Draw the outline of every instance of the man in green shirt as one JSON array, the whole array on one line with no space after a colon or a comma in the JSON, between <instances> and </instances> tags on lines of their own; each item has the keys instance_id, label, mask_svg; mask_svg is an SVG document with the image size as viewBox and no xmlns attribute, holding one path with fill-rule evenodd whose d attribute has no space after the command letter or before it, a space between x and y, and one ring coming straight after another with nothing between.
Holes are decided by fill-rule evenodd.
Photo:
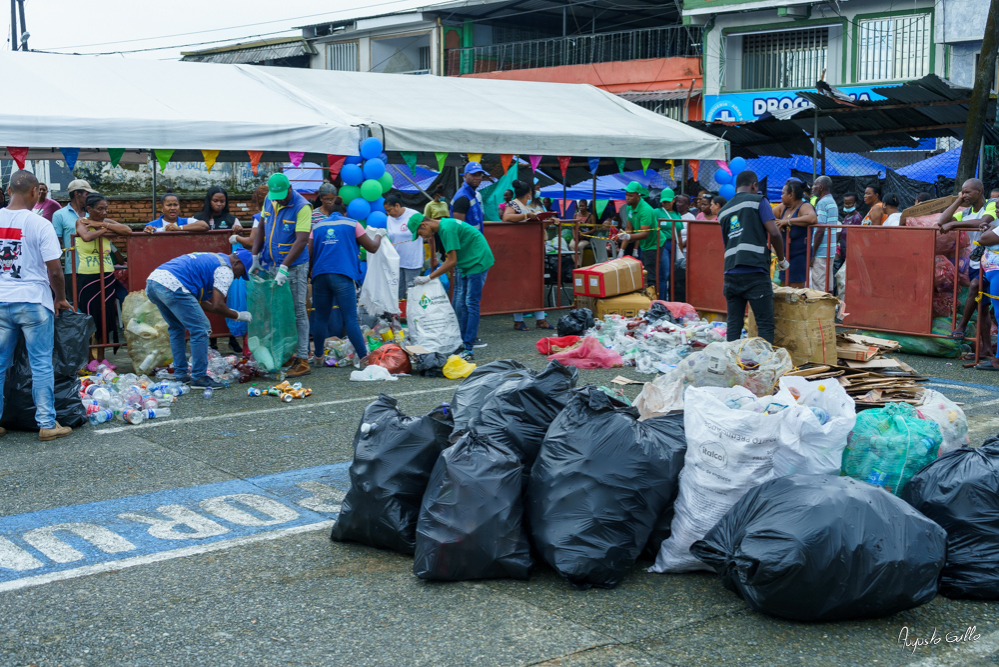
<instances>
[{"instance_id":1,"label":"man in green shirt","mask_svg":"<svg viewBox=\"0 0 999 667\"><path fill-rule=\"evenodd\" d=\"M465 350L460 355L467 360L471 360L479 326L481 297L488 271L494 265L494 257L484 236L477 228L463 221L451 218L432 219L418 213L409 218L407 225L415 240L419 237L429 240L438 235L446 255L445 261L428 276L421 276L414 279L414 284L425 284L457 267L456 282L462 283L455 285L455 298L463 300L463 304L455 304Z\"/></svg>"},{"instance_id":2,"label":"man in green shirt","mask_svg":"<svg viewBox=\"0 0 999 667\"><path fill-rule=\"evenodd\" d=\"M668 300L668 281L672 271L670 239L672 234L659 226L659 213L642 197L648 194L648 190L638 182L632 181L625 187L626 197L627 232L618 233L617 240L624 242L625 248L628 241L638 241L648 284L655 284L659 299ZM659 257L658 280L654 279L657 275L656 266L657 256ZM669 194L671 202L673 193L668 189Z\"/></svg>"}]
</instances>

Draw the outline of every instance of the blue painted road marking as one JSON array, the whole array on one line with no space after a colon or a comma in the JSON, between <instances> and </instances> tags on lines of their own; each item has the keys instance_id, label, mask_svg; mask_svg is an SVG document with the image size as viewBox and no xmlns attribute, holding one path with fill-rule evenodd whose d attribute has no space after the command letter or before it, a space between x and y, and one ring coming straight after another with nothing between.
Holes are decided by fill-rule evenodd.
<instances>
[{"instance_id":1,"label":"blue painted road marking","mask_svg":"<svg viewBox=\"0 0 999 667\"><path fill-rule=\"evenodd\" d=\"M33 585L214 550L248 542L323 528L338 514L345 491L349 488L348 463L343 463L165 491L0 518L0 591Z\"/></svg>"}]
</instances>

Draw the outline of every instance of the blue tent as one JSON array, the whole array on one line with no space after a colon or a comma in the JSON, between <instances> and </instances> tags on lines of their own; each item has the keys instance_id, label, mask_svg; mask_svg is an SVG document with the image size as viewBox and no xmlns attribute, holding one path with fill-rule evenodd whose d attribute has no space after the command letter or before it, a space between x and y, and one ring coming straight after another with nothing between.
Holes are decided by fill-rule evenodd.
<instances>
[{"instance_id":1,"label":"blue tent","mask_svg":"<svg viewBox=\"0 0 999 667\"><path fill-rule=\"evenodd\" d=\"M386 166L388 173L392 176L394 189L403 192L414 193L429 188L437 177L439 172L433 171L417 165L415 176L407 165L399 165L391 164ZM413 184L414 182L420 187L418 188Z\"/></svg>"},{"instance_id":2,"label":"blue tent","mask_svg":"<svg viewBox=\"0 0 999 667\"><path fill-rule=\"evenodd\" d=\"M935 182L940 174L952 179L956 178L961 149L959 147L896 170L900 174L914 180L931 183Z\"/></svg>"},{"instance_id":3,"label":"blue tent","mask_svg":"<svg viewBox=\"0 0 999 667\"><path fill-rule=\"evenodd\" d=\"M597 200L623 200L625 195L624 189L630 181L637 181L647 188L662 189L670 186L657 171L651 169L644 173L640 170L601 176L597 178ZM584 199L589 200L593 198L593 179L588 179L570 186L566 192L566 197L573 200ZM554 184L540 190L542 196L554 199L563 199L563 186L559 184Z\"/></svg>"},{"instance_id":4,"label":"blue tent","mask_svg":"<svg viewBox=\"0 0 999 667\"><path fill-rule=\"evenodd\" d=\"M313 193L317 191L324 181L324 170L319 164L308 162L303 162L296 168L291 163L287 163L282 166L282 171L288 178L292 187L296 192L303 193Z\"/></svg>"},{"instance_id":5,"label":"blue tent","mask_svg":"<svg viewBox=\"0 0 999 667\"><path fill-rule=\"evenodd\" d=\"M792 169L811 175L812 169L812 156L795 155L790 158L765 157L749 159L747 169L755 172L760 179L767 177L767 196L772 201L779 201L782 187L791 177ZM826 176L858 176L873 175L886 176L888 168L884 165L857 154L826 151ZM701 183L717 192L718 186L713 181L713 170L707 176L707 182L702 176Z\"/></svg>"}]
</instances>

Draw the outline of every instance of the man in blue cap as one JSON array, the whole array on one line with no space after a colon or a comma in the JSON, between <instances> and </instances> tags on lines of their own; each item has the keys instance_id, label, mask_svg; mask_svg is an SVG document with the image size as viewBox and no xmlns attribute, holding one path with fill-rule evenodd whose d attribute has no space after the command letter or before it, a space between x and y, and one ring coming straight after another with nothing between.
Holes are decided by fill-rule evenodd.
<instances>
[{"instance_id":1,"label":"man in blue cap","mask_svg":"<svg viewBox=\"0 0 999 667\"><path fill-rule=\"evenodd\" d=\"M231 254L195 252L186 254L166 262L151 273L147 279L146 292L149 300L156 305L168 325L174 369L174 379L198 387L225 388L207 376L207 355L210 327L206 312L212 312L234 320L250 322L252 318L248 311L237 312L227 307L226 297L233 280L237 278L246 279L253 258L248 250L240 249ZM186 352L185 331L190 332L191 354L191 368L189 373Z\"/></svg>"},{"instance_id":2,"label":"man in blue cap","mask_svg":"<svg viewBox=\"0 0 999 667\"><path fill-rule=\"evenodd\" d=\"M452 219L460 220L475 228L480 232L484 233L484 207L482 197L477 191L486 173L479 162L470 162L464 167L463 174L464 182L455 195L451 203ZM463 318L462 310L467 300L463 291L465 282L461 280L460 269L455 268L456 283L454 294L455 311L460 323ZM474 347L484 347L487 345L480 339L475 339Z\"/></svg>"}]
</instances>

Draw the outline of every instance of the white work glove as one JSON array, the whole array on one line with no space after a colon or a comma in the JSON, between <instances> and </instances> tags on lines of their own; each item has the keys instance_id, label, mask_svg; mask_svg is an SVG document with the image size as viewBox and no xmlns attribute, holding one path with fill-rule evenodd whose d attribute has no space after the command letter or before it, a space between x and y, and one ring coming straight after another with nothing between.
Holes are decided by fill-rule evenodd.
<instances>
[{"instance_id":1,"label":"white work glove","mask_svg":"<svg viewBox=\"0 0 999 667\"><path fill-rule=\"evenodd\" d=\"M289 272L288 267L282 264L279 268L276 276L275 277L275 282L279 287L284 285L288 280L289 276Z\"/></svg>"},{"instance_id":2,"label":"white work glove","mask_svg":"<svg viewBox=\"0 0 999 667\"><path fill-rule=\"evenodd\" d=\"M617 240L622 241L627 241L631 238L630 234L625 232L622 232L617 235Z\"/></svg>"},{"instance_id":3,"label":"white work glove","mask_svg":"<svg viewBox=\"0 0 999 667\"><path fill-rule=\"evenodd\" d=\"M247 322L248 323L252 321L252 314L248 311L238 311L237 321Z\"/></svg>"},{"instance_id":4,"label":"white work glove","mask_svg":"<svg viewBox=\"0 0 999 667\"><path fill-rule=\"evenodd\" d=\"M414 279L413 284L418 286L427 284L431 280L429 276L419 276Z\"/></svg>"},{"instance_id":5,"label":"white work glove","mask_svg":"<svg viewBox=\"0 0 999 667\"><path fill-rule=\"evenodd\" d=\"M623 258L625 254L625 253L624 249L622 249L618 251L617 258Z\"/></svg>"},{"instance_id":6,"label":"white work glove","mask_svg":"<svg viewBox=\"0 0 999 667\"><path fill-rule=\"evenodd\" d=\"M259 253L252 256L253 258L251 266L249 269L249 273L251 274L262 269L259 258Z\"/></svg>"},{"instance_id":7,"label":"white work glove","mask_svg":"<svg viewBox=\"0 0 999 667\"><path fill-rule=\"evenodd\" d=\"M785 271L789 269L790 265L789 261L785 259L779 262L778 265L779 270L784 271Z\"/></svg>"},{"instance_id":8,"label":"white work glove","mask_svg":"<svg viewBox=\"0 0 999 667\"><path fill-rule=\"evenodd\" d=\"M238 243L238 240L236 240L240 237L236 234L232 234L229 238L229 244L234 245Z\"/></svg>"},{"instance_id":9,"label":"white work glove","mask_svg":"<svg viewBox=\"0 0 999 667\"><path fill-rule=\"evenodd\" d=\"M369 230L375 237L380 236L384 237L388 235L388 232L386 228L379 228L369 228Z\"/></svg>"}]
</instances>

